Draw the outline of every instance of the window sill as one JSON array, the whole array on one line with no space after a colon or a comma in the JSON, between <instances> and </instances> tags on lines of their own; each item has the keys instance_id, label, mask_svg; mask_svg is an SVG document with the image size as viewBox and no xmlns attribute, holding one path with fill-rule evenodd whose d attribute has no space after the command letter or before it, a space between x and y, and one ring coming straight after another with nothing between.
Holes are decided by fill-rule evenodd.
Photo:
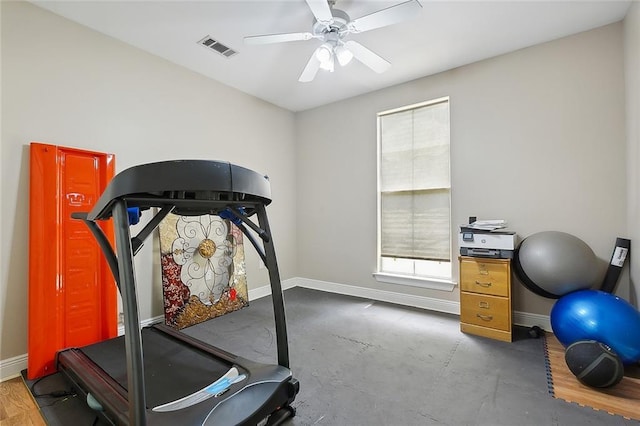
<instances>
[{"instance_id":1,"label":"window sill","mask_svg":"<svg viewBox=\"0 0 640 426\"><path fill-rule=\"evenodd\" d=\"M374 278L379 282L410 286L431 289L452 292L457 285L458 284L450 280L434 278L414 276L401 275L378 272L373 274Z\"/></svg>"}]
</instances>

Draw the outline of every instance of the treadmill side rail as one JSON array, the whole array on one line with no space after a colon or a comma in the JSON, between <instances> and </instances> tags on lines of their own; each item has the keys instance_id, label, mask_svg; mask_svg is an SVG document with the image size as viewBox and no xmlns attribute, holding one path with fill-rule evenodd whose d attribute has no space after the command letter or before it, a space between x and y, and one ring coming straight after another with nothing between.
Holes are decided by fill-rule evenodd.
<instances>
[{"instance_id":1,"label":"treadmill side rail","mask_svg":"<svg viewBox=\"0 0 640 426\"><path fill-rule=\"evenodd\" d=\"M85 399L90 392L94 396L99 395L99 401L108 415L109 420L119 425L124 425L129 424L128 417L129 404L127 398L126 390L121 387L114 379L107 375L103 374L103 371L80 351L77 349L73 348L59 352L56 357L56 365L60 372L72 383L74 387L80 391Z\"/></svg>"}]
</instances>

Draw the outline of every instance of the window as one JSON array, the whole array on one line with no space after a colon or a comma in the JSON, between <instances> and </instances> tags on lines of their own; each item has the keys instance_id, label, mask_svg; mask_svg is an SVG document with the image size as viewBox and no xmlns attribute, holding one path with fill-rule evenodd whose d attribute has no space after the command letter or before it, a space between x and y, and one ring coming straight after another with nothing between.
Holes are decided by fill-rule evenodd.
<instances>
[{"instance_id":1,"label":"window","mask_svg":"<svg viewBox=\"0 0 640 426\"><path fill-rule=\"evenodd\" d=\"M378 245L379 261L377 279L386 281L393 276L405 277L401 283L430 287L425 282L451 282L450 158L449 99L445 98L378 114Z\"/></svg>"}]
</instances>

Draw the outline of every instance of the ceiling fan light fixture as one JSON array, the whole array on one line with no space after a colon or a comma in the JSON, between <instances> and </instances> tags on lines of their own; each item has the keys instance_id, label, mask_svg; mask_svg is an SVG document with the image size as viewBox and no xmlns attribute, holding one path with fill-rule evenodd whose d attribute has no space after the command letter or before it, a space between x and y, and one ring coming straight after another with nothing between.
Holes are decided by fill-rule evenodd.
<instances>
[{"instance_id":1,"label":"ceiling fan light fixture","mask_svg":"<svg viewBox=\"0 0 640 426\"><path fill-rule=\"evenodd\" d=\"M317 49L315 53L316 57L320 63L320 68L328 71L333 72L334 70L334 51L332 46L328 43L324 43Z\"/></svg>"},{"instance_id":2,"label":"ceiling fan light fixture","mask_svg":"<svg viewBox=\"0 0 640 426\"><path fill-rule=\"evenodd\" d=\"M315 54L317 58L321 63L325 63L331 60L333 55L333 51L331 46L327 43L324 43L317 49Z\"/></svg>"},{"instance_id":3,"label":"ceiling fan light fixture","mask_svg":"<svg viewBox=\"0 0 640 426\"><path fill-rule=\"evenodd\" d=\"M330 72L334 72L334 66L335 62L334 59L334 55L332 54L329 58L328 60L320 62L320 68Z\"/></svg>"},{"instance_id":4,"label":"ceiling fan light fixture","mask_svg":"<svg viewBox=\"0 0 640 426\"><path fill-rule=\"evenodd\" d=\"M353 58L353 53L344 46L342 45L338 45L335 49L335 53L339 63L342 66L346 66Z\"/></svg>"}]
</instances>

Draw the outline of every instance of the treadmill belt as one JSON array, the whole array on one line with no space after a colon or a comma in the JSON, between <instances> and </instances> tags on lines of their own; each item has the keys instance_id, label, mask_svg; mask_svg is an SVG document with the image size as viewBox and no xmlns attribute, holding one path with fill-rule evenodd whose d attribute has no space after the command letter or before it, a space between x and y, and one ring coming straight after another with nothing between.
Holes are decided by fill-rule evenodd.
<instances>
[{"instance_id":1,"label":"treadmill belt","mask_svg":"<svg viewBox=\"0 0 640 426\"><path fill-rule=\"evenodd\" d=\"M159 331L152 328L142 328L142 335L145 375L147 408L151 408L186 396L211 384L226 373L233 365L211 355L176 340ZM127 389L127 377L126 358L124 336L87 346L80 350L99 366L125 389Z\"/></svg>"}]
</instances>

